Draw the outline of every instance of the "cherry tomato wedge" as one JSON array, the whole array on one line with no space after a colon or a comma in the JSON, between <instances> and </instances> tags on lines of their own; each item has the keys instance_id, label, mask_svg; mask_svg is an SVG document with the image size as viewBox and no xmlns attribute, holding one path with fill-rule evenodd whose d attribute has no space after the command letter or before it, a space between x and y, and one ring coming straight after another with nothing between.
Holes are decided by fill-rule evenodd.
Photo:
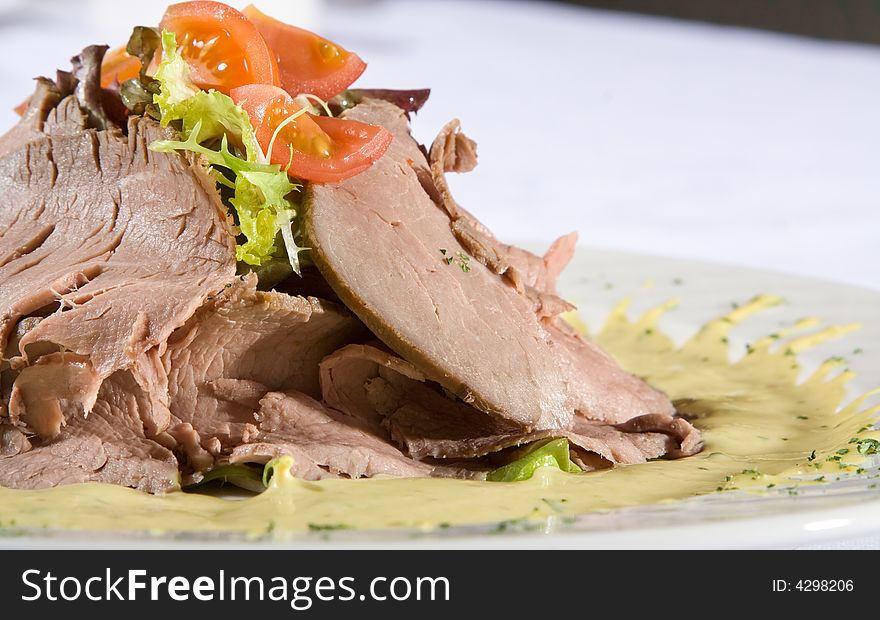
<instances>
[{"instance_id":1,"label":"cherry tomato wedge","mask_svg":"<svg viewBox=\"0 0 880 620\"><path fill-rule=\"evenodd\" d=\"M119 85L127 80L138 77L141 66L140 60L136 57L128 54L125 47L120 47L106 53L102 62L101 69L101 84L102 88L111 88Z\"/></svg>"},{"instance_id":2,"label":"cherry tomato wedge","mask_svg":"<svg viewBox=\"0 0 880 620\"><path fill-rule=\"evenodd\" d=\"M280 84L278 68L274 55L255 26L239 11L220 2L208 1L194 1L175 4L168 7L160 25L162 29L174 32L182 55L190 66L192 79L202 89L213 89L227 94L234 88L248 84Z\"/></svg>"},{"instance_id":3,"label":"cherry tomato wedge","mask_svg":"<svg viewBox=\"0 0 880 620\"><path fill-rule=\"evenodd\" d=\"M313 94L326 100L343 91L361 75L367 64L356 54L346 50L340 46L309 31L285 24L262 13L251 4L242 11L257 28L275 55L280 73L280 85L291 94Z\"/></svg>"},{"instance_id":4,"label":"cherry tomato wedge","mask_svg":"<svg viewBox=\"0 0 880 620\"><path fill-rule=\"evenodd\" d=\"M269 85L249 85L233 89L229 96L247 112L255 131L257 140L272 162L288 167L291 176L318 183L337 182L356 175L366 170L385 153L393 137L384 127L349 120L315 116L305 113L288 122L289 118L301 109L284 89Z\"/></svg>"}]
</instances>

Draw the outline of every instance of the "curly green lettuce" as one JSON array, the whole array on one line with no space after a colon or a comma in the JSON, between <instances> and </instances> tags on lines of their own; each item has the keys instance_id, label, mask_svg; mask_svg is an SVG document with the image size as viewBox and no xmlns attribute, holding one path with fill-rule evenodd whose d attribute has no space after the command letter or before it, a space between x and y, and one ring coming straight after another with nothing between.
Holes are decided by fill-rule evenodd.
<instances>
[{"instance_id":1,"label":"curly green lettuce","mask_svg":"<svg viewBox=\"0 0 880 620\"><path fill-rule=\"evenodd\" d=\"M162 152L189 151L203 156L214 170L218 182L234 191L229 203L235 211L240 231L245 240L236 246L236 260L257 268L285 253L294 272L300 273L299 253L306 249L297 244L297 212L288 195L300 188L279 165L267 163L255 137L255 133L246 112L227 95L214 91L203 91L193 84L187 64L178 51L174 33L162 31L162 60L154 77L161 90L153 98L160 112L162 126L179 120L182 140L159 140L150 145L151 150Z\"/></svg>"}]
</instances>

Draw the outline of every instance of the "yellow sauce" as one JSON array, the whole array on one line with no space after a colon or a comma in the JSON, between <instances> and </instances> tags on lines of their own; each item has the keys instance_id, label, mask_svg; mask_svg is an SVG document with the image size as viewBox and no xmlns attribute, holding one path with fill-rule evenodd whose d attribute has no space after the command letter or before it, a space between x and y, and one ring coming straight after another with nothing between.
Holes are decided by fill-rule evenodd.
<instances>
[{"instance_id":1,"label":"yellow sauce","mask_svg":"<svg viewBox=\"0 0 880 620\"><path fill-rule=\"evenodd\" d=\"M227 532L277 536L312 529L412 527L420 529L524 519L564 518L587 512L670 501L735 489L786 491L847 475L866 475L858 466L868 458L859 451L860 441L880 437L868 428L878 407L866 407L867 394L844 406L845 389L852 376L839 359L828 360L807 380L799 384L796 354L857 328L853 326L831 327L804 337L796 333L819 322L810 319L755 342L741 359L731 364L726 336L733 325L780 300L764 295L705 326L680 348L658 329L657 320L674 305L666 303L632 322L626 317L626 302L620 303L596 338L627 368L668 393L704 433L705 449L700 455L676 461L659 461L585 474L568 474L545 467L527 482L505 483L434 479L385 479L302 482L278 470L266 493L238 501L181 492L156 497L132 490L93 482L38 491L0 490L0 524L8 528L58 528L163 532Z\"/></svg>"}]
</instances>

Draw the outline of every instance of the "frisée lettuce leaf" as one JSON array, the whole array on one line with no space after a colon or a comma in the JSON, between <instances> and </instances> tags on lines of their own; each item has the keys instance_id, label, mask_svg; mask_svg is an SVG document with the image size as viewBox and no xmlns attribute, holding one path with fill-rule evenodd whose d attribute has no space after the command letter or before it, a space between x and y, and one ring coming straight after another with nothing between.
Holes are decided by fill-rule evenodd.
<instances>
[{"instance_id":1,"label":"fris\u00e9e lettuce leaf","mask_svg":"<svg viewBox=\"0 0 880 620\"><path fill-rule=\"evenodd\" d=\"M289 196L300 188L279 165L267 162L256 140L253 128L245 111L226 95L216 91L202 91L191 82L188 66L178 51L174 33L162 31L162 60L154 76L160 88L153 100L160 112L163 126L179 120L181 140L161 140L151 143L150 149L158 152L189 151L203 156L212 168L218 182L233 191L228 201L235 211L240 232L244 239L236 247L236 260L252 266L260 266L285 252L294 272L300 274L299 253L306 249L298 246L297 212Z\"/></svg>"}]
</instances>

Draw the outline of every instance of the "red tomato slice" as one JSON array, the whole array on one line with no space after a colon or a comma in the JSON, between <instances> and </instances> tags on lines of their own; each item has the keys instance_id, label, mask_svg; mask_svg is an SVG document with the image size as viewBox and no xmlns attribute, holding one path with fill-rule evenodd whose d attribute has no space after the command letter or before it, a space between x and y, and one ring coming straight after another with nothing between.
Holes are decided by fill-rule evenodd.
<instances>
[{"instance_id":1,"label":"red tomato slice","mask_svg":"<svg viewBox=\"0 0 880 620\"><path fill-rule=\"evenodd\" d=\"M326 100L343 91L359 77L366 68L366 64L358 55L348 51L336 44L309 31L285 24L262 13L251 4L242 11L257 28L266 42L275 54L280 72L281 86L291 94L313 94Z\"/></svg>"},{"instance_id":2,"label":"red tomato slice","mask_svg":"<svg viewBox=\"0 0 880 620\"><path fill-rule=\"evenodd\" d=\"M220 2L208 1L191 1L169 6L160 24L162 29L174 32L182 55L189 64L195 84L203 89L213 89L227 94L234 88L248 84L279 84L279 73L275 57L255 26L239 11Z\"/></svg>"},{"instance_id":3,"label":"red tomato slice","mask_svg":"<svg viewBox=\"0 0 880 620\"><path fill-rule=\"evenodd\" d=\"M348 120L315 116L305 113L290 122L284 122L300 109L289 94L281 88L269 85L249 85L233 89L230 93L231 98L246 111L254 128L258 142L265 151L272 150L267 155L272 163L289 166L289 175L317 183L337 182L363 172L384 154L391 142L392 136L384 127Z\"/></svg>"},{"instance_id":4,"label":"red tomato slice","mask_svg":"<svg viewBox=\"0 0 880 620\"><path fill-rule=\"evenodd\" d=\"M128 54L125 47L120 47L106 53L102 62L101 71L101 84L102 88L110 88L119 85L127 80L135 78L139 76L141 65L140 60L136 57Z\"/></svg>"}]
</instances>

